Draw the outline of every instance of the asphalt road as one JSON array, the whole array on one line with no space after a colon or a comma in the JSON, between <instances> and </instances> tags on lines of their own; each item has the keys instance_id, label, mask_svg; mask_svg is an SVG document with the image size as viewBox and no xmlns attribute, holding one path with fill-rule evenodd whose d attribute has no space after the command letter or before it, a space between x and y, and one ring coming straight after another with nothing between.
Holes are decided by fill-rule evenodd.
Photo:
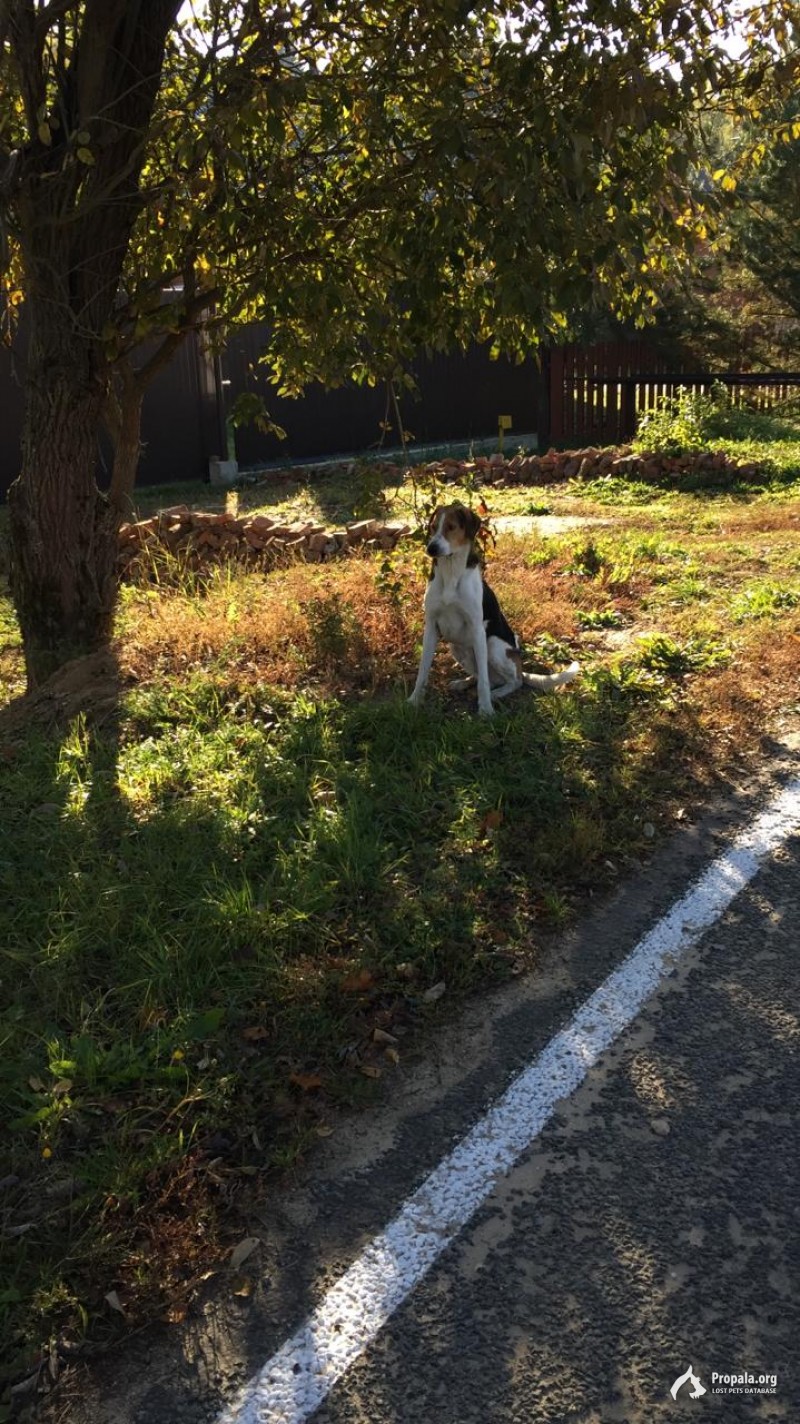
<instances>
[{"instance_id":1,"label":"asphalt road","mask_svg":"<svg viewBox=\"0 0 800 1424\"><path fill-rule=\"evenodd\" d=\"M730 1424L743 1420L800 1421L800 1133L797 1109L800 1085L800 842L796 839L779 851L663 983L634 1024L620 1036L472 1220L314 1415L315 1424L643 1424L688 1417ZM211 1424L242 1382L264 1363L423 1177L680 893L753 809L737 801L663 851L651 867L552 952L538 974L471 1010L428 1057L398 1081L386 1109L353 1122L328 1145L312 1176L250 1225L263 1244L250 1263L255 1289L247 1300L232 1296L222 1282L181 1330L144 1335L61 1396L56 1417L80 1424ZM713 1375L777 1375L774 1394L716 1394ZM669 1388L691 1365L706 1394L692 1400L689 1381L673 1401Z\"/></svg>"},{"instance_id":2,"label":"asphalt road","mask_svg":"<svg viewBox=\"0 0 800 1424\"><path fill-rule=\"evenodd\" d=\"M800 841L795 841L735 904L655 997L634 1028L624 1034L412 1297L314 1416L315 1424L420 1424L501 1424L645 1424L682 1417L723 1421L800 1419L800 1131L797 1106L800 1099ZM713 1375L778 1375L774 1394L714 1394ZM691 1365L707 1393L694 1400L688 1382L673 1401L669 1387Z\"/></svg>"}]
</instances>

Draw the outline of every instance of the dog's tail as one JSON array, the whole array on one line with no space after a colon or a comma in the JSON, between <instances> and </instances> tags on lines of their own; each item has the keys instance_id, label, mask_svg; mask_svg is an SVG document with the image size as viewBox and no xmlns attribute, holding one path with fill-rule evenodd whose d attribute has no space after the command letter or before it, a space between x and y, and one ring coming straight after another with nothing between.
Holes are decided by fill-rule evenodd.
<instances>
[{"instance_id":1,"label":"dog's tail","mask_svg":"<svg viewBox=\"0 0 800 1424\"><path fill-rule=\"evenodd\" d=\"M574 662L559 673L550 675L522 673L524 685L537 691L547 691L574 680L580 674L580 666L578 662Z\"/></svg>"}]
</instances>

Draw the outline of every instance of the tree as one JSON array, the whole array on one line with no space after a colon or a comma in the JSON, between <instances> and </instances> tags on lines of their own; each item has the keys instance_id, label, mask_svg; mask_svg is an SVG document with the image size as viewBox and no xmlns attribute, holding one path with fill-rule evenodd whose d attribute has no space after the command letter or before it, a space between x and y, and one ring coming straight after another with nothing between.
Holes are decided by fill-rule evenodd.
<instances>
[{"instance_id":1,"label":"tree","mask_svg":"<svg viewBox=\"0 0 800 1424\"><path fill-rule=\"evenodd\" d=\"M653 301L653 280L702 228L703 205L686 185L693 154L689 114L739 78L740 65L724 50L724 0L564 0L500 5L462 0L285 0L199 0L179 14L179 0L0 0L0 226L9 311L23 300L27 326L26 403L21 472L10 493L12 582L31 687L73 655L93 650L110 637L115 607L116 534L136 470L140 406L147 381L191 329L203 324L222 339L226 322L258 315L270 323L269 363L283 390L297 390L308 380L376 379L397 374L416 349L491 339L497 348L522 354L544 338L568 335L573 315L594 304L631 316ZM111 433L115 454L110 492L96 488L97 441L101 426Z\"/></svg>"},{"instance_id":2,"label":"tree","mask_svg":"<svg viewBox=\"0 0 800 1424\"><path fill-rule=\"evenodd\" d=\"M697 146L704 163L697 176L712 199L713 221L693 263L668 279L662 292L661 327L702 365L711 361L736 370L797 370L800 353L800 28L782 23L773 14L768 31L753 34L752 68L760 78L757 89L747 83L731 93L728 103L715 114L698 118Z\"/></svg>"}]
</instances>

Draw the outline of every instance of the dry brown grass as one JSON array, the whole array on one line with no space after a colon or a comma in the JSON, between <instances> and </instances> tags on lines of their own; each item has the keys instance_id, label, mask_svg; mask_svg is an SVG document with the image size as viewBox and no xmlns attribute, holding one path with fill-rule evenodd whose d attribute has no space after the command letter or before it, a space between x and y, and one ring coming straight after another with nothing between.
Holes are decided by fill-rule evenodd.
<instances>
[{"instance_id":1,"label":"dry brown grass","mask_svg":"<svg viewBox=\"0 0 800 1424\"><path fill-rule=\"evenodd\" d=\"M210 581L202 594L166 591L156 600L145 590L133 595L121 623L121 660L124 670L141 681L155 675L184 674L195 665L217 664L247 681L255 677L291 689L312 678L322 687L382 689L412 670L422 630L422 602L425 585L425 563L413 549L395 558L387 576L378 561L362 556L324 568L299 564L266 575L224 574ZM560 565L526 569L519 541L512 541L492 562L489 576L514 627L526 643L545 632L560 640L574 638L576 630L574 588L560 576ZM581 589L580 607L605 602L602 591Z\"/></svg>"},{"instance_id":2,"label":"dry brown grass","mask_svg":"<svg viewBox=\"0 0 800 1424\"><path fill-rule=\"evenodd\" d=\"M354 558L333 568L298 564L260 576L233 572L211 580L202 593L165 592L157 601L144 592L134 595L121 622L121 659L125 670L141 680L157 675L180 675L196 665L217 664L245 681L257 679L288 688L297 687L311 676L325 684L332 681L336 686L382 686L390 673L411 656L420 626L416 594L418 579L412 555L397 561L392 573L398 592L395 598L378 587L378 566L372 558Z\"/></svg>"}]
</instances>

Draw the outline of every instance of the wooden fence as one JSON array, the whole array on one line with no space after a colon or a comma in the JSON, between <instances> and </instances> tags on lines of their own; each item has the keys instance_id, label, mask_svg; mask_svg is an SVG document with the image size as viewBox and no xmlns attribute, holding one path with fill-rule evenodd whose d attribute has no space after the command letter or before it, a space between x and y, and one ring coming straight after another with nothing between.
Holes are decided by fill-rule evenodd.
<instances>
[{"instance_id":1,"label":"wooden fence","mask_svg":"<svg viewBox=\"0 0 800 1424\"><path fill-rule=\"evenodd\" d=\"M572 345L554 349L549 357L550 421L547 442L557 446L609 445L629 441L635 434L639 418L666 396L675 396L680 390L701 391L720 383L728 388L734 403L767 412L793 392L800 392L800 372L751 373L733 372L699 372L683 366L643 339L602 343L589 347Z\"/></svg>"}]
</instances>

